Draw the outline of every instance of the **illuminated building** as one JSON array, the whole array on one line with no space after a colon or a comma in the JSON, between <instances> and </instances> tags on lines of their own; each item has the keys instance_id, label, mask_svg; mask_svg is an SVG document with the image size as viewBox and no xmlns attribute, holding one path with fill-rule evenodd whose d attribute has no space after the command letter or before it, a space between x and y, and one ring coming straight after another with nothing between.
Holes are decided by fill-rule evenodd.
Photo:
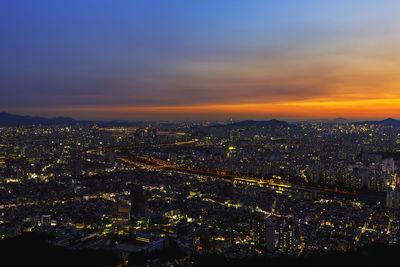
<instances>
[{"instance_id":1,"label":"illuminated building","mask_svg":"<svg viewBox=\"0 0 400 267\"><path fill-rule=\"evenodd\" d=\"M390 187L389 187L386 193L386 206L389 208L399 209L400 205L400 191L398 187L397 186L394 190Z\"/></svg>"},{"instance_id":2,"label":"illuminated building","mask_svg":"<svg viewBox=\"0 0 400 267\"><path fill-rule=\"evenodd\" d=\"M395 174L390 174L387 182L386 201L386 205L387 207L396 209L400 208L400 182L397 173L393 173Z\"/></svg>"},{"instance_id":3,"label":"illuminated building","mask_svg":"<svg viewBox=\"0 0 400 267\"><path fill-rule=\"evenodd\" d=\"M397 172L395 172L395 163L393 158L385 158L382 162L382 169L383 175L386 179L386 206L390 208L398 209L400 206L400 190L399 185L400 183Z\"/></svg>"},{"instance_id":4,"label":"illuminated building","mask_svg":"<svg viewBox=\"0 0 400 267\"><path fill-rule=\"evenodd\" d=\"M118 225L121 225L126 223L129 222L130 216L130 206L124 203L114 203L113 208L113 218L114 222Z\"/></svg>"},{"instance_id":5,"label":"illuminated building","mask_svg":"<svg viewBox=\"0 0 400 267\"><path fill-rule=\"evenodd\" d=\"M255 243L257 247L264 249L271 252L275 250L276 237L275 234L275 225L274 221L270 218L264 220L255 222L254 237L255 235Z\"/></svg>"},{"instance_id":6,"label":"illuminated building","mask_svg":"<svg viewBox=\"0 0 400 267\"><path fill-rule=\"evenodd\" d=\"M284 253L292 254L296 251L297 245L297 241L296 228L294 222L290 220L286 220L281 221L278 226L278 250Z\"/></svg>"},{"instance_id":7,"label":"illuminated building","mask_svg":"<svg viewBox=\"0 0 400 267\"><path fill-rule=\"evenodd\" d=\"M387 158L382 161L382 170L384 173L388 173L389 174L394 173L395 169L394 160L393 158Z\"/></svg>"}]
</instances>

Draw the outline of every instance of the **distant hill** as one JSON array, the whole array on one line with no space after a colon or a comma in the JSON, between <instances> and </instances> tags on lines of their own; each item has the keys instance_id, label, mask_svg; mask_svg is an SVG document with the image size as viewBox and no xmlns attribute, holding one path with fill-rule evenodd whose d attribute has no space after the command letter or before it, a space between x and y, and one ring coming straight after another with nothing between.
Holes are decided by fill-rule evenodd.
<instances>
[{"instance_id":1,"label":"distant hill","mask_svg":"<svg viewBox=\"0 0 400 267\"><path fill-rule=\"evenodd\" d=\"M383 125L398 127L400 127L400 120L397 120L392 118L388 118L384 120L378 122L378 124Z\"/></svg>"},{"instance_id":2,"label":"distant hill","mask_svg":"<svg viewBox=\"0 0 400 267\"><path fill-rule=\"evenodd\" d=\"M0 112L0 126L19 126L42 125L63 125L86 124L90 124L90 121L82 121L71 119L73 118L66 117L46 118L42 117L26 116L12 114L5 112Z\"/></svg>"},{"instance_id":3,"label":"distant hill","mask_svg":"<svg viewBox=\"0 0 400 267\"><path fill-rule=\"evenodd\" d=\"M75 120L75 119L67 117L60 117L50 118L31 116L27 116L12 114L5 112L0 112L0 127L14 126L25 126L42 125L46 126L59 125L66 125L70 126L79 124L80 125L91 125L95 124L101 127L131 127L144 126L148 124L148 122L140 121L124 121L120 120L106 121ZM159 124L165 124L165 122L156 122Z\"/></svg>"},{"instance_id":4,"label":"distant hill","mask_svg":"<svg viewBox=\"0 0 400 267\"><path fill-rule=\"evenodd\" d=\"M380 121L364 121L354 122L354 124L372 124L385 126L400 127L400 120L397 120L392 118L388 118Z\"/></svg>"},{"instance_id":5,"label":"distant hill","mask_svg":"<svg viewBox=\"0 0 400 267\"><path fill-rule=\"evenodd\" d=\"M311 119L306 121L309 122L320 123L333 124L344 124L353 122L352 120L340 117L332 119Z\"/></svg>"},{"instance_id":6,"label":"distant hill","mask_svg":"<svg viewBox=\"0 0 400 267\"><path fill-rule=\"evenodd\" d=\"M148 124L148 122L138 121L126 121L114 120L112 121L96 121L92 123L94 123L100 127L140 127L144 126Z\"/></svg>"},{"instance_id":7,"label":"distant hill","mask_svg":"<svg viewBox=\"0 0 400 267\"><path fill-rule=\"evenodd\" d=\"M329 120L329 123L337 123L339 124L351 122L351 120L340 117L337 118Z\"/></svg>"},{"instance_id":8,"label":"distant hill","mask_svg":"<svg viewBox=\"0 0 400 267\"><path fill-rule=\"evenodd\" d=\"M232 124L225 125L219 124L212 127L226 127L239 128L258 127L270 127L274 128L281 127L288 127L292 126L292 125L285 121L275 120L277 119L271 119L273 120L265 121L261 121L247 120L236 122Z\"/></svg>"}]
</instances>

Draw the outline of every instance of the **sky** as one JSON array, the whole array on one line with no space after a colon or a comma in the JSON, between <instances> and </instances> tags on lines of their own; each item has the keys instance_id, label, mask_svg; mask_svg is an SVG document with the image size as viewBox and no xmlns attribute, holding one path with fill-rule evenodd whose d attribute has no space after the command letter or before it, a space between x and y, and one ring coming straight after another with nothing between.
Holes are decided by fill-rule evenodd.
<instances>
[{"instance_id":1,"label":"sky","mask_svg":"<svg viewBox=\"0 0 400 267\"><path fill-rule=\"evenodd\" d=\"M348 118L400 118L400 0L338 0L332 1L308 0L126 0L2 0L0 6L0 110L19 114L51 117L68 116L79 119L169 120L190 119L269 119Z\"/></svg>"}]
</instances>

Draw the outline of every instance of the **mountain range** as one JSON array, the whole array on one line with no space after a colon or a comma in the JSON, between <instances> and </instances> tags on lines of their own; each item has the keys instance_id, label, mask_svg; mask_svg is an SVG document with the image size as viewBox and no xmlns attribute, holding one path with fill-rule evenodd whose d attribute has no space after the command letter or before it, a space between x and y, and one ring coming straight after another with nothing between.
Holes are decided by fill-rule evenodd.
<instances>
[{"instance_id":1,"label":"mountain range","mask_svg":"<svg viewBox=\"0 0 400 267\"><path fill-rule=\"evenodd\" d=\"M19 126L42 125L55 125L59 124L59 125L63 124L67 125L80 124L90 124L90 122L88 121L80 121L67 117L46 118L42 117L29 116L25 116L12 114L5 112L0 112L0 126Z\"/></svg>"},{"instance_id":2,"label":"mountain range","mask_svg":"<svg viewBox=\"0 0 400 267\"><path fill-rule=\"evenodd\" d=\"M276 120L277 119L274 119L266 121L261 121L247 120L236 122L228 126L235 127L274 127L272 128L279 127L287 127L291 126L288 122L284 121Z\"/></svg>"},{"instance_id":3,"label":"mountain range","mask_svg":"<svg viewBox=\"0 0 400 267\"><path fill-rule=\"evenodd\" d=\"M119 127L134 126L143 125L146 123L139 121L134 122L117 120L111 121L100 121L80 120L76 120L72 118L66 117L61 117L49 118L33 116L27 116L12 114L5 112L0 112L0 126L22 126L45 125L45 126L58 125L92 125L96 124L102 127L121 126Z\"/></svg>"},{"instance_id":4,"label":"mountain range","mask_svg":"<svg viewBox=\"0 0 400 267\"><path fill-rule=\"evenodd\" d=\"M21 126L44 125L48 126L51 125L89 125L96 124L103 127L114 126L134 126L145 125L145 122L139 121L100 121L78 120L68 117L61 117L49 118L33 116L27 116L12 114L5 112L0 112L0 126ZM231 127L235 128L248 127L289 127L293 125L281 120L272 119L272 120L265 121L245 120L226 125L216 125L213 127ZM365 124L371 124L396 127L400 127L400 120L389 118L379 121L360 121L352 122L350 119L338 118L337 119L325 120L323 121L327 123L342 123ZM317 121L316 119L311 121Z\"/></svg>"},{"instance_id":5,"label":"mountain range","mask_svg":"<svg viewBox=\"0 0 400 267\"><path fill-rule=\"evenodd\" d=\"M372 124L385 126L400 127L400 120L397 120L392 118L388 118L380 121L362 121L354 122L354 124Z\"/></svg>"}]
</instances>

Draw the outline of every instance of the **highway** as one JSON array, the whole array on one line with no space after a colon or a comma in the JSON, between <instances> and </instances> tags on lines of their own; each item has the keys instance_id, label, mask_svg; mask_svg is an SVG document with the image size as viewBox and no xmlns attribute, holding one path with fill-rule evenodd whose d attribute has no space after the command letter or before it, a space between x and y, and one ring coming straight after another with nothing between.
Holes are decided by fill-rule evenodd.
<instances>
[{"instance_id":1,"label":"highway","mask_svg":"<svg viewBox=\"0 0 400 267\"><path fill-rule=\"evenodd\" d=\"M117 154L118 159L125 161L125 162L134 164L138 162L143 162L154 165L154 168L161 168L170 169L182 172L200 174L234 180L240 182L244 182L262 185L273 189L277 189L281 188L294 191L299 190L313 192L330 193L355 197L358 195L356 191L353 191L309 185L296 184L288 182L277 181L277 180L234 174L224 171L220 171L208 169L201 169L194 167L180 164L176 165L160 159L156 158L137 155L127 152L127 150L133 150L139 148L160 147L181 145L194 143L198 141L198 139L193 139L189 141L177 143L135 146L118 146L93 149L87 151L88 154L92 153L112 151L125 151Z\"/></svg>"}]
</instances>

